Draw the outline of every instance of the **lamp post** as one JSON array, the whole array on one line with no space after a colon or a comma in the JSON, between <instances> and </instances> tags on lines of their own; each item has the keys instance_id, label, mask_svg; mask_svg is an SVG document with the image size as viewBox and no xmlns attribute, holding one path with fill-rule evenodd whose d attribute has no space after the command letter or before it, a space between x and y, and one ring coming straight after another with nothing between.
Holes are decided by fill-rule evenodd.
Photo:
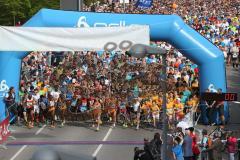
<instances>
[{"instance_id":1,"label":"lamp post","mask_svg":"<svg viewBox=\"0 0 240 160\"><path fill-rule=\"evenodd\" d=\"M163 140L163 149L162 158L163 160L167 160L167 154L166 156L167 150L167 130L168 126L167 117L167 110L166 106L167 102L167 83L166 85L167 78L166 71L167 73L166 66L167 68L166 55L166 51L165 54L162 54L163 68L163 86L162 84L163 90L163 102L162 106L163 112L163 132L162 136Z\"/></svg>"},{"instance_id":2,"label":"lamp post","mask_svg":"<svg viewBox=\"0 0 240 160\"><path fill-rule=\"evenodd\" d=\"M73 11L83 11L83 8L84 0L59 0L60 9L62 10Z\"/></svg>"},{"instance_id":3,"label":"lamp post","mask_svg":"<svg viewBox=\"0 0 240 160\"><path fill-rule=\"evenodd\" d=\"M124 13L125 13L126 7L125 0L123 0Z\"/></svg>"},{"instance_id":4,"label":"lamp post","mask_svg":"<svg viewBox=\"0 0 240 160\"><path fill-rule=\"evenodd\" d=\"M78 0L78 11L83 11L83 0Z\"/></svg>"},{"instance_id":5,"label":"lamp post","mask_svg":"<svg viewBox=\"0 0 240 160\"><path fill-rule=\"evenodd\" d=\"M155 47L151 47L146 45L140 44L135 44L134 47L133 45L129 51L130 55L138 58L142 58L148 55L150 55L154 54L154 55L158 54L162 55L163 67L163 80L162 78L163 84L163 103L162 107L163 111L163 117L162 115L163 121L163 129L162 138L163 142L162 155L162 160L167 160L167 122L166 105L167 101L166 96L167 92L167 88L166 79L167 81L166 70L167 65L166 60L166 55L167 51L164 49Z\"/></svg>"}]
</instances>

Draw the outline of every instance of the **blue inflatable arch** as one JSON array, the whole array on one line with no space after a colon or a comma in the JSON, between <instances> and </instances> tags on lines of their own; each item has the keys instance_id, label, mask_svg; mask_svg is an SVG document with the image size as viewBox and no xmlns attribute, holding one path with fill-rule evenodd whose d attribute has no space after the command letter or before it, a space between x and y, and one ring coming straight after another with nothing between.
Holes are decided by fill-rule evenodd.
<instances>
[{"instance_id":1,"label":"blue inflatable arch","mask_svg":"<svg viewBox=\"0 0 240 160\"><path fill-rule=\"evenodd\" d=\"M23 26L40 27L72 27L113 26L125 26L135 24L150 25L150 36L151 40L164 41L172 45L176 48L181 50L184 55L198 65L200 69L200 91L205 91L211 83L217 88L221 88L225 93L226 87L225 66L223 53L215 46L193 29L184 23L180 17L176 15L155 15L123 14L101 13L79 12L65 11L45 9L42 9ZM1 93L1 97L7 86L13 86L18 90L20 73L21 63L22 58L29 54L26 52L0 52L0 82L2 82L0 89ZM0 121L4 118L5 108L3 101L1 99L0 106ZM228 107L225 105L225 117L228 117Z\"/></svg>"}]
</instances>

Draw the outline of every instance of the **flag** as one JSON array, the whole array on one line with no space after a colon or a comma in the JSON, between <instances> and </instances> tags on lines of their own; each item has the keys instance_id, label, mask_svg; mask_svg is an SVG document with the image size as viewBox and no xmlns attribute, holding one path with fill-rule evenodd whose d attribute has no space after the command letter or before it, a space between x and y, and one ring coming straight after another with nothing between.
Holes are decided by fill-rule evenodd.
<instances>
[{"instance_id":1,"label":"flag","mask_svg":"<svg viewBox=\"0 0 240 160\"><path fill-rule=\"evenodd\" d=\"M141 8L145 8L146 9L151 7L153 2L153 0L137 0L136 5L136 7Z\"/></svg>"},{"instance_id":2,"label":"flag","mask_svg":"<svg viewBox=\"0 0 240 160\"><path fill-rule=\"evenodd\" d=\"M6 118L6 119L1 122L0 123L0 144L1 144L7 140L7 139L10 135L11 134L8 127L9 127L9 117Z\"/></svg>"}]
</instances>

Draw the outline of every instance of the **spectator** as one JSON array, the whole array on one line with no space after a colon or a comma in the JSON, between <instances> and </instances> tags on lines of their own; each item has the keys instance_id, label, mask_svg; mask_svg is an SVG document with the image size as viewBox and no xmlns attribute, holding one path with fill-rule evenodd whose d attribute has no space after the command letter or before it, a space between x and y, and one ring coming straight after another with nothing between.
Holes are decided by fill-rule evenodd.
<instances>
[{"instance_id":1,"label":"spectator","mask_svg":"<svg viewBox=\"0 0 240 160\"><path fill-rule=\"evenodd\" d=\"M134 150L134 160L146 160L147 157L145 157L145 153L144 150L140 150L139 147L135 147Z\"/></svg>"},{"instance_id":2,"label":"spectator","mask_svg":"<svg viewBox=\"0 0 240 160\"><path fill-rule=\"evenodd\" d=\"M229 157L229 160L234 160L235 158L235 154L237 151L237 139L234 135L233 137L233 132L230 132L227 137L227 141L226 145Z\"/></svg>"},{"instance_id":3,"label":"spectator","mask_svg":"<svg viewBox=\"0 0 240 160\"><path fill-rule=\"evenodd\" d=\"M205 150L203 151L208 153L208 160L222 160L222 154L224 146L223 145L220 138L221 138L221 135L220 134L216 132L214 135L213 140L213 144Z\"/></svg>"},{"instance_id":4,"label":"spectator","mask_svg":"<svg viewBox=\"0 0 240 160\"><path fill-rule=\"evenodd\" d=\"M150 142L151 153L153 156L154 160L158 160L161 159L161 151L162 141L159 133L155 133L154 136L153 140Z\"/></svg>"},{"instance_id":5,"label":"spectator","mask_svg":"<svg viewBox=\"0 0 240 160\"><path fill-rule=\"evenodd\" d=\"M190 133L190 135L192 139L192 146L193 156L193 160L197 160L200 153L200 151L198 147L197 141L197 137L194 131L194 129L195 128L192 127L188 128L188 129Z\"/></svg>"},{"instance_id":6,"label":"spectator","mask_svg":"<svg viewBox=\"0 0 240 160\"><path fill-rule=\"evenodd\" d=\"M207 155L206 148L207 150L210 146L211 148L210 142L211 141L209 136L208 138L208 136L207 129L206 131L205 128L202 132L202 137L203 135L201 142L200 147L201 145L201 160L207 160Z\"/></svg>"},{"instance_id":7,"label":"spectator","mask_svg":"<svg viewBox=\"0 0 240 160\"><path fill-rule=\"evenodd\" d=\"M17 124L21 123L20 122L20 119L19 114L17 108L18 110L17 106L18 107L15 100L16 98L15 91L14 87L10 87L8 92L5 96L4 98L4 102L5 102L8 113L7 113L9 117L10 112L11 113L15 114L13 115L17 117Z\"/></svg>"},{"instance_id":8,"label":"spectator","mask_svg":"<svg viewBox=\"0 0 240 160\"><path fill-rule=\"evenodd\" d=\"M144 150L145 154L144 158L146 158L143 160L147 159L145 160L154 160L154 158L151 152L151 148L150 143L148 139L144 139Z\"/></svg>"},{"instance_id":9,"label":"spectator","mask_svg":"<svg viewBox=\"0 0 240 160\"><path fill-rule=\"evenodd\" d=\"M182 139L181 138L177 136L174 140L174 145L172 149L174 160L184 160L182 148Z\"/></svg>"},{"instance_id":10,"label":"spectator","mask_svg":"<svg viewBox=\"0 0 240 160\"><path fill-rule=\"evenodd\" d=\"M193 157L193 155L194 157L192 148L193 144L193 140L191 136L191 133L188 127L185 131L185 135L183 141L183 146L184 160L192 160Z\"/></svg>"}]
</instances>

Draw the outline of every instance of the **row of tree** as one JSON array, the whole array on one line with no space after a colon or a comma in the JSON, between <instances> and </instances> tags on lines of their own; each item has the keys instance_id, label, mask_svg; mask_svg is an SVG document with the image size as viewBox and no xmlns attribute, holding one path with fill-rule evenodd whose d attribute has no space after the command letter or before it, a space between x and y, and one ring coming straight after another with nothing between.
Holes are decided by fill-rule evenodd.
<instances>
[{"instance_id":1,"label":"row of tree","mask_svg":"<svg viewBox=\"0 0 240 160\"><path fill-rule=\"evenodd\" d=\"M48 8L55 9L59 9L60 4L60 0L0 0L0 25L11 26L17 25L20 22L22 24L24 23L42 8Z\"/></svg>"}]
</instances>

